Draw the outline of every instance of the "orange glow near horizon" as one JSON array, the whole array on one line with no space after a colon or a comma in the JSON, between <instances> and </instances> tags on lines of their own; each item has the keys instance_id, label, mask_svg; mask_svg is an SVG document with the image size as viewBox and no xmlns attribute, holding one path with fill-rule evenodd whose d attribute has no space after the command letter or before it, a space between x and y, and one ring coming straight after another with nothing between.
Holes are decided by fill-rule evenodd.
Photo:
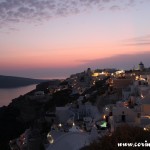
<instances>
[{"instance_id":1,"label":"orange glow near horizon","mask_svg":"<svg viewBox=\"0 0 150 150\"><path fill-rule=\"evenodd\" d=\"M18 50L18 53L15 53L15 52L10 55L6 56L7 59L1 59L0 62L0 66L3 67L13 66L14 67L27 67L31 68L33 67L37 68L55 67L72 67L81 65L86 63L86 62L98 59L110 58L113 56L121 54L130 54L139 53L139 51L133 51L136 50L136 46L132 46L116 48L116 49L111 47L111 45L108 46L104 45L107 47L98 48L94 48L94 46L90 48L82 48L76 49L72 48L65 49L57 51L48 51L43 49L43 51L25 50ZM128 50L128 51L126 50L127 48ZM44 48L47 49L49 48Z\"/></svg>"}]
</instances>

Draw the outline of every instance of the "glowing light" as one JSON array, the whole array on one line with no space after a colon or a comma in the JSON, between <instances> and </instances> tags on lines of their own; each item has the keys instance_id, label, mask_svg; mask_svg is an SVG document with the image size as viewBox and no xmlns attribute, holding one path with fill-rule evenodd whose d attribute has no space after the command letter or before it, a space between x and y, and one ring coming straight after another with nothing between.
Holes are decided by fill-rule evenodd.
<instances>
[{"instance_id":1,"label":"glowing light","mask_svg":"<svg viewBox=\"0 0 150 150\"><path fill-rule=\"evenodd\" d=\"M101 72L102 75L106 73L105 72Z\"/></svg>"},{"instance_id":2,"label":"glowing light","mask_svg":"<svg viewBox=\"0 0 150 150\"><path fill-rule=\"evenodd\" d=\"M105 121L104 122L103 121L101 125L99 126L104 127L106 128L107 127L107 123Z\"/></svg>"},{"instance_id":3,"label":"glowing light","mask_svg":"<svg viewBox=\"0 0 150 150\"><path fill-rule=\"evenodd\" d=\"M145 81L146 81L146 79L141 77L140 76L140 80Z\"/></svg>"},{"instance_id":4,"label":"glowing light","mask_svg":"<svg viewBox=\"0 0 150 150\"><path fill-rule=\"evenodd\" d=\"M94 77L96 77L100 75L101 74L96 72L91 75Z\"/></svg>"},{"instance_id":5,"label":"glowing light","mask_svg":"<svg viewBox=\"0 0 150 150\"><path fill-rule=\"evenodd\" d=\"M104 109L107 111L110 109L107 107Z\"/></svg>"},{"instance_id":6,"label":"glowing light","mask_svg":"<svg viewBox=\"0 0 150 150\"><path fill-rule=\"evenodd\" d=\"M62 127L62 124L61 123L57 126Z\"/></svg>"},{"instance_id":7,"label":"glowing light","mask_svg":"<svg viewBox=\"0 0 150 150\"><path fill-rule=\"evenodd\" d=\"M120 70L115 72L117 73L115 74L121 74L126 72L124 70Z\"/></svg>"},{"instance_id":8,"label":"glowing light","mask_svg":"<svg viewBox=\"0 0 150 150\"><path fill-rule=\"evenodd\" d=\"M136 76L135 80L139 80L139 76Z\"/></svg>"},{"instance_id":9,"label":"glowing light","mask_svg":"<svg viewBox=\"0 0 150 150\"><path fill-rule=\"evenodd\" d=\"M144 97L141 93L141 98L145 98Z\"/></svg>"},{"instance_id":10,"label":"glowing light","mask_svg":"<svg viewBox=\"0 0 150 150\"><path fill-rule=\"evenodd\" d=\"M103 115L103 119L106 119L106 115Z\"/></svg>"},{"instance_id":11,"label":"glowing light","mask_svg":"<svg viewBox=\"0 0 150 150\"><path fill-rule=\"evenodd\" d=\"M75 123L73 121L73 126L75 126Z\"/></svg>"},{"instance_id":12,"label":"glowing light","mask_svg":"<svg viewBox=\"0 0 150 150\"><path fill-rule=\"evenodd\" d=\"M51 134L50 135L50 131L47 135L47 138L50 144L53 144L54 142L54 140Z\"/></svg>"}]
</instances>

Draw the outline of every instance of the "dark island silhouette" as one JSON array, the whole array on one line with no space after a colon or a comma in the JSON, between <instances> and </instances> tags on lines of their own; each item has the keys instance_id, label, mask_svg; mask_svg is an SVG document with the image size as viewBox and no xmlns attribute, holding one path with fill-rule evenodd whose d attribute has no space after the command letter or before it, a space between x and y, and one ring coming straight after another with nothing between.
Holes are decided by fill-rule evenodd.
<instances>
[{"instance_id":1,"label":"dark island silhouette","mask_svg":"<svg viewBox=\"0 0 150 150\"><path fill-rule=\"evenodd\" d=\"M19 87L26 86L34 84L38 84L45 81L47 80L37 79L33 79L29 78L19 77L10 76L0 75L0 88L15 88Z\"/></svg>"}]
</instances>

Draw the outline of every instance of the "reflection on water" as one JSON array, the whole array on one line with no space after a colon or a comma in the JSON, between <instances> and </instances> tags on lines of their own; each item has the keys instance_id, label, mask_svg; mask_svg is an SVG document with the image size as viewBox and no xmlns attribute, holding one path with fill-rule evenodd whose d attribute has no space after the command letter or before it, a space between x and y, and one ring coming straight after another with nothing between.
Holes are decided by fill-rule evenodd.
<instances>
[{"instance_id":1,"label":"reflection on water","mask_svg":"<svg viewBox=\"0 0 150 150\"><path fill-rule=\"evenodd\" d=\"M16 88L1 89L0 90L0 107L4 105L6 106L10 103L12 99L19 97L21 95L23 95L27 93L36 88L36 85L29 85L31 86L27 86Z\"/></svg>"}]
</instances>

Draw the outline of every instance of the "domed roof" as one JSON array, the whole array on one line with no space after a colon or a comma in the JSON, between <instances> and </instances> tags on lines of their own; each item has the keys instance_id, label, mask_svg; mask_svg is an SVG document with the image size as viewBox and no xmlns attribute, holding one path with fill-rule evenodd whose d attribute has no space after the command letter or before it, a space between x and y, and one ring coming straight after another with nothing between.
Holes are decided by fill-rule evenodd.
<instances>
[{"instance_id":1,"label":"domed roof","mask_svg":"<svg viewBox=\"0 0 150 150\"><path fill-rule=\"evenodd\" d=\"M70 132L68 133L67 133L56 140L54 140L54 143L50 145L49 146L46 150L61 150L59 149L66 150L79 150L80 148L85 146L85 144L89 144L89 135L84 133L74 132Z\"/></svg>"},{"instance_id":2,"label":"domed roof","mask_svg":"<svg viewBox=\"0 0 150 150\"><path fill-rule=\"evenodd\" d=\"M143 65L142 61L141 63L140 61L139 65Z\"/></svg>"}]
</instances>

